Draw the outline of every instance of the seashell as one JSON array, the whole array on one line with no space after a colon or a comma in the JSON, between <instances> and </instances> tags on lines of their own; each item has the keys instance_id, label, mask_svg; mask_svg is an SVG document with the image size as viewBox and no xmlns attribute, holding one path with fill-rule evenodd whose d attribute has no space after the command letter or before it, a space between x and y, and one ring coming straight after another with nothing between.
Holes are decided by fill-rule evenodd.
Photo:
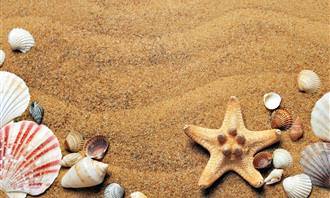
<instances>
[{"instance_id":1,"label":"seashell","mask_svg":"<svg viewBox=\"0 0 330 198\"><path fill-rule=\"evenodd\" d=\"M61 166L66 167L71 167L81 160L84 157L79 153L71 153L63 157L62 161L61 162Z\"/></svg>"},{"instance_id":2,"label":"seashell","mask_svg":"<svg viewBox=\"0 0 330 198\"><path fill-rule=\"evenodd\" d=\"M8 192L6 193L8 198L25 198L27 195L27 193L21 192ZM0 197L2 197L1 195Z\"/></svg>"},{"instance_id":3,"label":"seashell","mask_svg":"<svg viewBox=\"0 0 330 198\"><path fill-rule=\"evenodd\" d=\"M89 157L85 157L72 167L68 170L68 171L63 177L61 181L61 185L66 188L81 188L95 186L103 182L105 176L107 171L108 166L109 165L104 163L93 160Z\"/></svg>"},{"instance_id":4,"label":"seashell","mask_svg":"<svg viewBox=\"0 0 330 198\"><path fill-rule=\"evenodd\" d=\"M105 190L104 193L104 198L123 198L124 196L124 192L125 194L124 188L122 188L119 184L115 183L111 183L113 184L108 185Z\"/></svg>"},{"instance_id":5,"label":"seashell","mask_svg":"<svg viewBox=\"0 0 330 198\"><path fill-rule=\"evenodd\" d=\"M303 126L302 121L298 116L295 121L293 123L289 133L290 138L292 141L296 141L300 139L303 135L304 131L303 133Z\"/></svg>"},{"instance_id":6,"label":"seashell","mask_svg":"<svg viewBox=\"0 0 330 198\"><path fill-rule=\"evenodd\" d=\"M61 157L62 157L59 141L50 129L43 125L39 125L31 121L23 121L15 123L9 124L3 127L0 131L0 158L0 189L8 192L10 197L24 197L22 193L26 193L34 196L42 194L54 181L59 174ZM12 192L23 192L21 193L10 193Z\"/></svg>"},{"instance_id":7,"label":"seashell","mask_svg":"<svg viewBox=\"0 0 330 198\"><path fill-rule=\"evenodd\" d=\"M330 96L330 92L328 92L319 99L315 104L312 111L311 116L311 127L314 134L322 140L330 142Z\"/></svg>"},{"instance_id":8,"label":"seashell","mask_svg":"<svg viewBox=\"0 0 330 198\"><path fill-rule=\"evenodd\" d=\"M268 167L271 164L272 160L272 153L268 152L261 152L257 154L256 154L253 161L253 164L256 169L260 169Z\"/></svg>"},{"instance_id":9,"label":"seashell","mask_svg":"<svg viewBox=\"0 0 330 198\"><path fill-rule=\"evenodd\" d=\"M299 90L305 92L310 93L315 92L320 88L321 84L320 78L319 77L314 71L310 70L303 70L299 73L298 78L298 86Z\"/></svg>"},{"instance_id":10,"label":"seashell","mask_svg":"<svg viewBox=\"0 0 330 198\"><path fill-rule=\"evenodd\" d=\"M10 46L12 50L17 50L23 53L25 53L29 51L35 44L35 41L31 33L24 29L20 28L15 28L11 30L8 35L8 41Z\"/></svg>"},{"instance_id":11,"label":"seashell","mask_svg":"<svg viewBox=\"0 0 330 198\"><path fill-rule=\"evenodd\" d=\"M293 162L293 159L291 155L287 150L283 149L276 149L273 153L273 164L275 168L279 169L286 168L291 166Z\"/></svg>"},{"instance_id":12,"label":"seashell","mask_svg":"<svg viewBox=\"0 0 330 198\"><path fill-rule=\"evenodd\" d=\"M87 140L85 144L84 148L86 155L94 159L98 159L98 160L103 158L108 148L109 144L109 143L106 137L101 135L97 135Z\"/></svg>"},{"instance_id":13,"label":"seashell","mask_svg":"<svg viewBox=\"0 0 330 198\"><path fill-rule=\"evenodd\" d=\"M275 111L271 114L271 127L275 129L288 130L290 128L291 128L293 121L291 114L286 110L284 109L279 109Z\"/></svg>"},{"instance_id":14,"label":"seashell","mask_svg":"<svg viewBox=\"0 0 330 198\"><path fill-rule=\"evenodd\" d=\"M312 188L312 185L311 180L309 176L305 174L299 174L297 175L285 178L283 181L283 187L289 198L307 198L311 192Z\"/></svg>"},{"instance_id":15,"label":"seashell","mask_svg":"<svg viewBox=\"0 0 330 198\"><path fill-rule=\"evenodd\" d=\"M33 101L30 106L29 111L31 116L34 120L36 123L41 124L43 120L44 112L44 111L43 107L39 105L36 101Z\"/></svg>"},{"instance_id":16,"label":"seashell","mask_svg":"<svg viewBox=\"0 0 330 198\"><path fill-rule=\"evenodd\" d=\"M70 132L67 136L65 140L64 147L65 145L66 150L70 151L71 152L78 152L82 149L83 145L83 137L80 133L74 132Z\"/></svg>"},{"instance_id":17,"label":"seashell","mask_svg":"<svg viewBox=\"0 0 330 198\"><path fill-rule=\"evenodd\" d=\"M130 197L133 198L147 198L147 196L140 192L134 192L130 194Z\"/></svg>"},{"instance_id":18,"label":"seashell","mask_svg":"<svg viewBox=\"0 0 330 198\"><path fill-rule=\"evenodd\" d=\"M19 77L12 73L8 72L0 71L0 107L1 105L0 112L0 128L11 121L17 117L22 115L28 106L30 98L29 90L24 81Z\"/></svg>"},{"instance_id":19,"label":"seashell","mask_svg":"<svg viewBox=\"0 0 330 198\"><path fill-rule=\"evenodd\" d=\"M4 51L2 50L0 50L0 66L4 63L5 59L6 56Z\"/></svg>"},{"instance_id":20,"label":"seashell","mask_svg":"<svg viewBox=\"0 0 330 198\"><path fill-rule=\"evenodd\" d=\"M283 169L275 169L273 170L272 170L270 174L264 179L264 181L266 185L270 185L278 182L281 180L283 173Z\"/></svg>"},{"instance_id":21,"label":"seashell","mask_svg":"<svg viewBox=\"0 0 330 198\"><path fill-rule=\"evenodd\" d=\"M302 165L305 174L309 175L313 184L316 185L323 187L330 188L330 143L326 143L320 142L309 145L302 151L301 156L300 164Z\"/></svg>"},{"instance_id":22,"label":"seashell","mask_svg":"<svg viewBox=\"0 0 330 198\"><path fill-rule=\"evenodd\" d=\"M282 100L280 95L274 92L270 92L270 93L265 94L263 98L264 103L265 107L269 110L273 110L279 107L281 102L281 100Z\"/></svg>"}]
</instances>

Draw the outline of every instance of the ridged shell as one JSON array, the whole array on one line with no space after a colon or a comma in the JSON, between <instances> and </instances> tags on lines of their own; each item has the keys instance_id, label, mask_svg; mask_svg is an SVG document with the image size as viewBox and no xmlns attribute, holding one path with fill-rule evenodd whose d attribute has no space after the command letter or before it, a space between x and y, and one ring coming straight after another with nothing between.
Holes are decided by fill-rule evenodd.
<instances>
[{"instance_id":1,"label":"ridged shell","mask_svg":"<svg viewBox=\"0 0 330 198\"><path fill-rule=\"evenodd\" d=\"M103 182L105 176L107 171L108 166L109 165L104 163L93 160L89 157L85 157L72 167L68 170L68 171L63 177L61 181L61 185L66 188L81 188L95 186Z\"/></svg>"},{"instance_id":2,"label":"ridged shell","mask_svg":"<svg viewBox=\"0 0 330 198\"><path fill-rule=\"evenodd\" d=\"M271 164L272 160L272 153L264 151L265 152L260 152L254 156L253 164L256 169L260 169L268 167Z\"/></svg>"},{"instance_id":3,"label":"ridged shell","mask_svg":"<svg viewBox=\"0 0 330 198\"><path fill-rule=\"evenodd\" d=\"M315 92L320 88L321 84L320 78L319 77L314 71L310 70L303 70L299 73L298 78L298 86L300 91L306 92L310 93Z\"/></svg>"},{"instance_id":4,"label":"ridged shell","mask_svg":"<svg viewBox=\"0 0 330 198\"><path fill-rule=\"evenodd\" d=\"M108 185L105 190L104 193L104 198L123 198L125 193L124 188L122 188L119 184L115 183L111 183L113 184Z\"/></svg>"},{"instance_id":5,"label":"ridged shell","mask_svg":"<svg viewBox=\"0 0 330 198\"><path fill-rule=\"evenodd\" d=\"M130 197L133 198L147 198L147 196L140 192L134 192L132 193L131 193Z\"/></svg>"},{"instance_id":6,"label":"ridged shell","mask_svg":"<svg viewBox=\"0 0 330 198\"><path fill-rule=\"evenodd\" d=\"M304 169L304 173L310 176L311 179L313 184L316 185L328 188L330 188L330 143L326 143L318 142L320 143L316 143L309 145L302 151L300 163Z\"/></svg>"},{"instance_id":7,"label":"ridged shell","mask_svg":"<svg viewBox=\"0 0 330 198\"><path fill-rule=\"evenodd\" d=\"M3 127L0 131L0 189L4 190L7 192L22 192L34 195L40 195L52 184L59 173L61 157L62 157L59 141L50 129L43 125L39 125L30 121L22 121L15 123L9 124Z\"/></svg>"},{"instance_id":8,"label":"ridged shell","mask_svg":"<svg viewBox=\"0 0 330 198\"><path fill-rule=\"evenodd\" d=\"M2 50L0 50L0 66L4 63L5 59L6 56L4 51Z\"/></svg>"},{"instance_id":9,"label":"ridged shell","mask_svg":"<svg viewBox=\"0 0 330 198\"><path fill-rule=\"evenodd\" d=\"M310 179L308 175L304 174L299 174L297 175L285 178L283 181L283 187L289 198L307 198L311 192L312 188L312 184Z\"/></svg>"},{"instance_id":10,"label":"ridged shell","mask_svg":"<svg viewBox=\"0 0 330 198\"><path fill-rule=\"evenodd\" d=\"M291 166L293 162L293 159L291 155L287 150L283 149L276 149L273 153L273 164L275 168L280 169L286 168Z\"/></svg>"},{"instance_id":11,"label":"ridged shell","mask_svg":"<svg viewBox=\"0 0 330 198\"><path fill-rule=\"evenodd\" d=\"M35 41L31 33L24 29L20 28L15 28L11 30L8 35L8 41L10 46L12 50L16 50L20 51L24 53L28 52L35 44Z\"/></svg>"},{"instance_id":12,"label":"ridged shell","mask_svg":"<svg viewBox=\"0 0 330 198\"><path fill-rule=\"evenodd\" d=\"M280 95L274 92L270 92L270 93L265 94L263 98L264 103L265 107L269 110L273 110L279 107L281 103L281 99L282 100Z\"/></svg>"},{"instance_id":13,"label":"ridged shell","mask_svg":"<svg viewBox=\"0 0 330 198\"><path fill-rule=\"evenodd\" d=\"M84 148L86 155L94 159L98 159L98 160L103 158L109 146L109 143L107 137L101 135L97 135L87 140L85 144Z\"/></svg>"},{"instance_id":14,"label":"ridged shell","mask_svg":"<svg viewBox=\"0 0 330 198\"><path fill-rule=\"evenodd\" d=\"M44 112L44 111L43 107L39 105L36 101L33 101L30 106L29 111L31 116L34 120L36 123L41 124L43 120Z\"/></svg>"},{"instance_id":15,"label":"ridged shell","mask_svg":"<svg viewBox=\"0 0 330 198\"><path fill-rule=\"evenodd\" d=\"M293 123L289 133L290 138L292 141L296 141L300 139L303 135L304 131L303 130L303 126L302 121L298 116L295 121Z\"/></svg>"},{"instance_id":16,"label":"ridged shell","mask_svg":"<svg viewBox=\"0 0 330 198\"><path fill-rule=\"evenodd\" d=\"M281 180L283 174L283 170L281 169L276 169L272 170L270 174L264 179L264 181L266 185L270 185L278 182Z\"/></svg>"},{"instance_id":17,"label":"ridged shell","mask_svg":"<svg viewBox=\"0 0 330 198\"><path fill-rule=\"evenodd\" d=\"M330 96L330 92L328 92L319 99L314 106L311 115L311 125L313 133L322 140L330 142Z\"/></svg>"},{"instance_id":18,"label":"ridged shell","mask_svg":"<svg viewBox=\"0 0 330 198\"><path fill-rule=\"evenodd\" d=\"M286 110L284 109L279 109L275 111L271 114L271 127L275 129L288 130L290 128L291 128L293 121L291 114Z\"/></svg>"},{"instance_id":19,"label":"ridged shell","mask_svg":"<svg viewBox=\"0 0 330 198\"><path fill-rule=\"evenodd\" d=\"M83 159L83 156L79 153L71 153L69 154L64 156L61 162L61 166L66 167L71 167L77 163L82 159Z\"/></svg>"},{"instance_id":20,"label":"ridged shell","mask_svg":"<svg viewBox=\"0 0 330 198\"><path fill-rule=\"evenodd\" d=\"M83 137L80 133L74 132L70 132L67 136L65 140L64 147L65 145L66 150L70 151L71 152L78 152L82 149L84 141Z\"/></svg>"},{"instance_id":21,"label":"ridged shell","mask_svg":"<svg viewBox=\"0 0 330 198\"><path fill-rule=\"evenodd\" d=\"M29 90L24 81L19 77L12 73L8 72L0 71L0 124L0 128L11 121L17 117L22 115L28 106L30 98Z\"/></svg>"}]
</instances>

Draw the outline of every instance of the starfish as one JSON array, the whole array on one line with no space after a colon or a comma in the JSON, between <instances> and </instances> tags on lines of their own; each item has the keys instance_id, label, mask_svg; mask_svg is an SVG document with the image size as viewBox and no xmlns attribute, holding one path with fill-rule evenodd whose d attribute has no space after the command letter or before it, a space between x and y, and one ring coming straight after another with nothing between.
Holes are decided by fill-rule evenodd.
<instances>
[{"instance_id":1,"label":"starfish","mask_svg":"<svg viewBox=\"0 0 330 198\"><path fill-rule=\"evenodd\" d=\"M203 147L208 150L210 154L210 158L202 174L198 183L199 186L204 189L210 186L225 173L229 171L233 171L237 173L251 185L256 188L258 188L262 186L264 182L262 175L253 167L253 157L258 151L279 141L281 132L280 130L276 129L260 131L250 131L245 127L239 102L237 97L231 95L228 105L223 123L220 129L212 129L204 128L192 125L186 125L184 128L184 133Z\"/></svg>"}]
</instances>

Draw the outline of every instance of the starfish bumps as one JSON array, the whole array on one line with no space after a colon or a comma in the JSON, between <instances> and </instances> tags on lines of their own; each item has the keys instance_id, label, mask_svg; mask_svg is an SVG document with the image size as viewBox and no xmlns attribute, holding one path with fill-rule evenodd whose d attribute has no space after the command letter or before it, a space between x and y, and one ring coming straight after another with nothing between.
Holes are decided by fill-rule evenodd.
<instances>
[{"instance_id":1,"label":"starfish bumps","mask_svg":"<svg viewBox=\"0 0 330 198\"><path fill-rule=\"evenodd\" d=\"M184 131L189 137L209 151L210 155L210 158L199 180L199 186L202 188L207 188L210 186L225 173L229 171L233 171L237 173L251 185L256 188L258 188L262 186L264 182L262 175L253 167L253 157L258 151L279 141L281 131L276 129L261 131L251 131L246 129L242 116L240 105L237 97L232 96L229 101L224 120L220 129L211 129L190 125L184 126Z\"/></svg>"}]
</instances>

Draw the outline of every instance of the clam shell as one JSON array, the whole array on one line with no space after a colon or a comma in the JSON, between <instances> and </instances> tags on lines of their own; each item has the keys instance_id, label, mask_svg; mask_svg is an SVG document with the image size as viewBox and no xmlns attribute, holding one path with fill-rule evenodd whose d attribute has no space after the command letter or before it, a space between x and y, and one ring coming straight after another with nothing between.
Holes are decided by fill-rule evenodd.
<instances>
[{"instance_id":1,"label":"clam shell","mask_svg":"<svg viewBox=\"0 0 330 198\"><path fill-rule=\"evenodd\" d=\"M147 198L147 196L140 192L134 192L130 194L130 197L133 198Z\"/></svg>"},{"instance_id":2,"label":"clam shell","mask_svg":"<svg viewBox=\"0 0 330 198\"><path fill-rule=\"evenodd\" d=\"M268 152L261 152L257 154L256 154L253 161L253 164L256 169L260 169L268 167L271 163L272 161L272 157L273 159L272 153Z\"/></svg>"},{"instance_id":3,"label":"clam shell","mask_svg":"<svg viewBox=\"0 0 330 198\"><path fill-rule=\"evenodd\" d=\"M320 98L315 104L312 111L311 116L311 125L313 133L322 140L330 142L330 96L330 92L328 92Z\"/></svg>"},{"instance_id":4,"label":"clam shell","mask_svg":"<svg viewBox=\"0 0 330 198\"><path fill-rule=\"evenodd\" d=\"M273 164L275 168L280 169L286 168L291 166L293 162L293 159L291 155L287 150L283 149L276 149L273 153Z\"/></svg>"},{"instance_id":5,"label":"clam shell","mask_svg":"<svg viewBox=\"0 0 330 198\"><path fill-rule=\"evenodd\" d=\"M303 133L303 126L302 121L298 116L295 121L293 123L289 133L290 138L292 141L296 141L300 139L303 135L304 131Z\"/></svg>"},{"instance_id":6,"label":"clam shell","mask_svg":"<svg viewBox=\"0 0 330 198\"><path fill-rule=\"evenodd\" d=\"M291 128L293 121L291 114L286 110L284 109L279 109L275 111L271 114L271 127L275 129L288 130L290 128Z\"/></svg>"},{"instance_id":7,"label":"clam shell","mask_svg":"<svg viewBox=\"0 0 330 198\"><path fill-rule=\"evenodd\" d=\"M31 116L34 120L36 123L41 124L43 120L44 112L44 111L43 107L39 105L36 101L33 101L30 106L29 111Z\"/></svg>"},{"instance_id":8,"label":"clam shell","mask_svg":"<svg viewBox=\"0 0 330 198\"><path fill-rule=\"evenodd\" d=\"M323 187L330 188L330 143L324 143L318 142L320 143L316 143L309 145L302 151L301 156L300 164L302 165L305 174L309 175L313 184L316 185Z\"/></svg>"},{"instance_id":9,"label":"clam shell","mask_svg":"<svg viewBox=\"0 0 330 198\"><path fill-rule=\"evenodd\" d=\"M264 103L265 107L269 110L273 110L279 107L281 103L281 99L282 100L280 95L274 92L270 92L270 93L265 94L263 98Z\"/></svg>"},{"instance_id":10,"label":"clam shell","mask_svg":"<svg viewBox=\"0 0 330 198\"><path fill-rule=\"evenodd\" d=\"M82 149L83 145L84 142L83 137L80 133L74 132L70 132L67 136L64 143L65 149L71 152L78 152Z\"/></svg>"},{"instance_id":11,"label":"clam shell","mask_svg":"<svg viewBox=\"0 0 330 198\"><path fill-rule=\"evenodd\" d=\"M108 185L105 190L104 193L104 198L123 198L124 196L124 192L125 194L124 188L122 188L119 184L115 183L111 183L113 184Z\"/></svg>"},{"instance_id":12,"label":"clam shell","mask_svg":"<svg viewBox=\"0 0 330 198\"><path fill-rule=\"evenodd\" d=\"M85 144L84 149L86 153L86 155L94 159L98 159L98 160L103 158L109 146L109 144L108 140L105 136L99 135L97 135L87 140Z\"/></svg>"},{"instance_id":13,"label":"clam shell","mask_svg":"<svg viewBox=\"0 0 330 198\"><path fill-rule=\"evenodd\" d=\"M69 170L63 177L61 181L61 185L66 188L81 188L95 186L103 182L105 176L107 171L108 166L109 165L104 163L93 160L89 157L85 157L72 167Z\"/></svg>"},{"instance_id":14,"label":"clam shell","mask_svg":"<svg viewBox=\"0 0 330 198\"><path fill-rule=\"evenodd\" d=\"M0 107L0 128L11 121L17 117L22 115L28 106L30 98L29 90L24 81L19 77L12 73L8 72L0 71Z\"/></svg>"},{"instance_id":15,"label":"clam shell","mask_svg":"<svg viewBox=\"0 0 330 198\"><path fill-rule=\"evenodd\" d=\"M59 141L50 129L43 125L39 125L31 121L23 121L15 123L9 124L3 127L0 131L0 157L0 189L1 189L7 192L23 192L34 196L42 194L54 181L59 174L61 157L62 157ZM14 194L9 193L9 196L14 196Z\"/></svg>"},{"instance_id":16,"label":"clam shell","mask_svg":"<svg viewBox=\"0 0 330 198\"><path fill-rule=\"evenodd\" d=\"M6 56L4 51L2 50L0 50L0 66L4 63L5 59Z\"/></svg>"},{"instance_id":17,"label":"clam shell","mask_svg":"<svg viewBox=\"0 0 330 198\"><path fill-rule=\"evenodd\" d=\"M281 169L276 169L272 170L270 174L264 179L264 181L266 185L270 185L278 182L281 180L283 174L283 170Z\"/></svg>"},{"instance_id":18,"label":"clam shell","mask_svg":"<svg viewBox=\"0 0 330 198\"><path fill-rule=\"evenodd\" d=\"M79 153L71 153L69 154L64 156L61 162L61 166L66 167L72 167L74 165L82 159L83 159L83 156Z\"/></svg>"},{"instance_id":19,"label":"clam shell","mask_svg":"<svg viewBox=\"0 0 330 198\"><path fill-rule=\"evenodd\" d=\"M283 187L289 198L307 198L311 192L312 188L312 185L311 180L308 175L304 174L299 174L297 175L285 178L283 181Z\"/></svg>"},{"instance_id":20,"label":"clam shell","mask_svg":"<svg viewBox=\"0 0 330 198\"><path fill-rule=\"evenodd\" d=\"M300 91L306 92L310 93L315 92L320 88L321 84L320 78L319 77L314 71L310 70L303 70L299 73L298 78L298 86Z\"/></svg>"},{"instance_id":21,"label":"clam shell","mask_svg":"<svg viewBox=\"0 0 330 198\"><path fill-rule=\"evenodd\" d=\"M8 39L9 44L12 50L17 50L24 53L28 52L35 44L35 41L31 33L24 29L20 28L14 28L9 32Z\"/></svg>"}]
</instances>

